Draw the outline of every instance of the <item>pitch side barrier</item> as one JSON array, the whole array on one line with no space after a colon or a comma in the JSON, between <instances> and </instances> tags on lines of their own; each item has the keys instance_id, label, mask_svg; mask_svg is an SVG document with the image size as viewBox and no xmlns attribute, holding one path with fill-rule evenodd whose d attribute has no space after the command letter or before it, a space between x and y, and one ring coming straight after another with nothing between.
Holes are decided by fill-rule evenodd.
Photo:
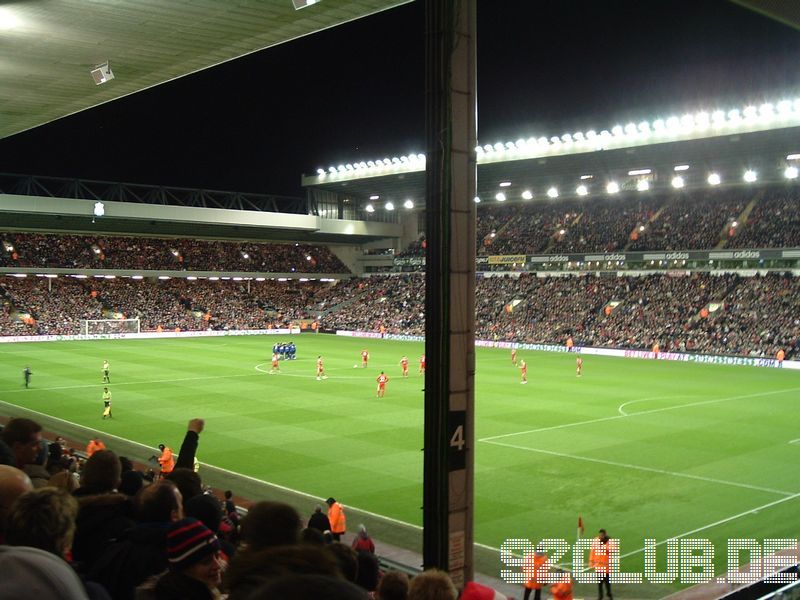
<instances>
[{"instance_id":1,"label":"pitch side barrier","mask_svg":"<svg viewBox=\"0 0 800 600\"><path fill-rule=\"evenodd\" d=\"M67 335L14 336L0 337L0 343L31 342L64 341L104 340L115 339L151 339L174 338L213 337L255 335L291 335L300 334L300 328L289 328L254 330L234 330L220 331L216 330L202 331L158 332L125 333L111 334Z\"/></svg>"},{"instance_id":2,"label":"pitch side barrier","mask_svg":"<svg viewBox=\"0 0 800 600\"><path fill-rule=\"evenodd\" d=\"M800 361L784 360L781 364L775 359L750 357L663 352L655 353L650 351L625 349L584 347L575 347L571 350L572 354L578 352L584 355L590 355L629 358L686 362L725 365L748 366L800 370ZM565 353L570 352L565 346L550 344L534 344L498 341L475 340L475 347L481 347L528 350ZM381 334L376 332L336 331L337 335L352 337L373 338L380 338L394 340L424 342L424 337L420 336L393 334Z\"/></svg>"}]
</instances>

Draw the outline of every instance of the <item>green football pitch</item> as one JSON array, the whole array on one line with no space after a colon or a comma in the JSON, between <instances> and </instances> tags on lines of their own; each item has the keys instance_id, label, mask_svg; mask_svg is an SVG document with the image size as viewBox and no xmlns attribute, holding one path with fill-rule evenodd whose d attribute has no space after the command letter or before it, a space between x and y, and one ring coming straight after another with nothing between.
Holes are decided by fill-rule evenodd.
<instances>
[{"instance_id":1,"label":"green football pitch","mask_svg":"<svg viewBox=\"0 0 800 600\"><path fill-rule=\"evenodd\" d=\"M661 550L670 537L707 538L714 544L717 572L724 572L727 538L797 538L796 517L800 504L800 431L797 406L800 390L799 373L780 370L585 356L583 377L575 376L574 355L520 351L529 365L529 383L523 386L507 350L478 349L476 378L475 529L483 572L497 576L501 567L496 549L508 538L575 540L579 515L591 536L600 526L619 539L623 571L642 572L644 538L656 538ZM52 430L89 438L86 428L100 432L113 450L146 459L162 441L177 449L189 417L206 418L199 453L204 479L236 485L237 491L262 481L275 485L267 495L293 498L302 514L309 513L315 499L333 496L349 507L351 527L365 521L382 539L419 549L422 484L423 378L417 371L423 344L306 334L297 338L298 360L281 363L279 374L268 374L273 336L0 344L0 400L7 415L32 414ZM102 360L110 360L114 420L101 420ZM390 376L384 399L375 398L376 378L382 369ZM316 355L324 356L328 380L315 378ZM30 389L24 389L21 370L28 364L33 373ZM403 354L409 357L410 377L402 378L399 363ZM360 369L360 350L370 350L369 368ZM662 595L668 590L652 586L649 595Z\"/></svg>"}]
</instances>

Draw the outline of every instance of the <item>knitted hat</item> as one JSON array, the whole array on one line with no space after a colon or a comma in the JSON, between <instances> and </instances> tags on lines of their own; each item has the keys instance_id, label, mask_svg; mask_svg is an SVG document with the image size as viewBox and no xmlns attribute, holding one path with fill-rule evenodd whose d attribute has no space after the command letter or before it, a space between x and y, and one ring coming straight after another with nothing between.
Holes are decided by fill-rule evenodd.
<instances>
[{"instance_id":1,"label":"knitted hat","mask_svg":"<svg viewBox=\"0 0 800 600\"><path fill-rule=\"evenodd\" d=\"M219 551L219 541L212 531L195 518L186 518L172 524L167 536L167 552L170 569L179 571L187 569L206 557Z\"/></svg>"}]
</instances>

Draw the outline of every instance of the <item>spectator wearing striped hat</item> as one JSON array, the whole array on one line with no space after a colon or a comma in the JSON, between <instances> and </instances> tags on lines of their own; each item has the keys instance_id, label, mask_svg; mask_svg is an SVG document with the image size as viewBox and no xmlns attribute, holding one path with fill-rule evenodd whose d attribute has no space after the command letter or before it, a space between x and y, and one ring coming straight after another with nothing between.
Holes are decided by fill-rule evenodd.
<instances>
[{"instance_id":1,"label":"spectator wearing striped hat","mask_svg":"<svg viewBox=\"0 0 800 600\"><path fill-rule=\"evenodd\" d=\"M189 600L212 600L220 597L219 586L221 582L222 570L219 542L215 534L200 521L193 518L185 518L174 523L167 534L167 551L169 570L158 578L154 585L152 597L158 600L178 599ZM150 594L140 594L139 597Z\"/></svg>"}]
</instances>

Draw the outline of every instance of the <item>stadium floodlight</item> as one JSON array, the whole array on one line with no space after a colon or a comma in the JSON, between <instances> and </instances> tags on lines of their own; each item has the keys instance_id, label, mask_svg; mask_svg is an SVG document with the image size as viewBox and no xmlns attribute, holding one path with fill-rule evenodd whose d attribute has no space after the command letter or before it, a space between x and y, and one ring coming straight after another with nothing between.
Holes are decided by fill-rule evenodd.
<instances>
[{"instance_id":1,"label":"stadium floodlight","mask_svg":"<svg viewBox=\"0 0 800 600\"><path fill-rule=\"evenodd\" d=\"M638 130L635 124L633 123L628 123L624 128L625 133L630 136L634 136L637 134Z\"/></svg>"},{"instance_id":2,"label":"stadium floodlight","mask_svg":"<svg viewBox=\"0 0 800 600\"><path fill-rule=\"evenodd\" d=\"M611 134L616 137L622 136L624 134L624 130L622 126L620 125L615 125L611 130Z\"/></svg>"},{"instance_id":3,"label":"stadium floodlight","mask_svg":"<svg viewBox=\"0 0 800 600\"><path fill-rule=\"evenodd\" d=\"M712 123L716 126L720 126L724 124L726 120L726 116L724 111L720 110L717 110L712 113L711 117Z\"/></svg>"},{"instance_id":4,"label":"stadium floodlight","mask_svg":"<svg viewBox=\"0 0 800 600\"><path fill-rule=\"evenodd\" d=\"M321 176L325 176L326 173L324 169L320 168L318 168L317 171L318 175Z\"/></svg>"},{"instance_id":5,"label":"stadium floodlight","mask_svg":"<svg viewBox=\"0 0 800 600\"><path fill-rule=\"evenodd\" d=\"M672 116L667 118L665 122L666 128L670 133L675 133L680 129L681 125L681 120L676 116Z\"/></svg>"},{"instance_id":6,"label":"stadium floodlight","mask_svg":"<svg viewBox=\"0 0 800 600\"><path fill-rule=\"evenodd\" d=\"M529 190L524 190L521 195L522 199L527 200L531 200L533 197L533 193Z\"/></svg>"},{"instance_id":7,"label":"stadium floodlight","mask_svg":"<svg viewBox=\"0 0 800 600\"><path fill-rule=\"evenodd\" d=\"M369 196L369 200L377 200L381 197L379 195L375 194L376 195L371 195Z\"/></svg>"},{"instance_id":8,"label":"stadium floodlight","mask_svg":"<svg viewBox=\"0 0 800 600\"><path fill-rule=\"evenodd\" d=\"M709 126L710 122L710 118L708 112L702 111L694 115L694 122L695 126L701 129L705 129Z\"/></svg>"},{"instance_id":9,"label":"stadium floodlight","mask_svg":"<svg viewBox=\"0 0 800 600\"><path fill-rule=\"evenodd\" d=\"M414 204L412 200L410 199L406 199L404 203L404 208L408 209L409 210L414 208Z\"/></svg>"},{"instance_id":10,"label":"stadium floodlight","mask_svg":"<svg viewBox=\"0 0 800 600\"><path fill-rule=\"evenodd\" d=\"M409 160L407 156L404 155L400 157L400 162L405 164L409 162Z\"/></svg>"},{"instance_id":11,"label":"stadium floodlight","mask_svg":"<svg viewBox=\"0 0 800 600\"><path fill-rule=\"evenodd\" d=\"M499 187L509 187L512 185L510 181L504 181L499 183Z\"/></svg>"},{"instance_id":12,"label":"stadium floodlight","mask_svg":"<svg viewBox=\"0 0 800 600\"><path fill-rule=\"evenodd\" d=\"M743 178L745 182L752 183L756 181L757 179L757 174L754 170L750 169L749 169L744 173Z\"/></svg>"},{"instance_id":13,"label":"stadium floodlight","mask_svg":"<svg viewBox=\"0 0 800 600\"><path fill-rule=\"evenodd\" d=\"M680 176L676 176L672 178L671 184L673 188L678 189L683 188L685 184L684 178Z\"/></svg>"},{"instance_id":14,"label":"stadium floodlight","mask_svg":"<svg viewBox=\"0 0 800 600\"><path fill-rule=\"evenodd\" d=\"M389 211L393 211L395 208L393 202L389 201L385 203L385 210Z\"/></svg>"},{"instance_id":15,"label":"stadium floodlight","mask_svg":"<svg viewBox=\"0 0 800 600\"><path fill-rule=\"evenodd\" d=\"M655 131L660 133L664 131L666 127L666 124L664 120L659 118L653 121L652 126Z\"/></svg>"},{"instance_id":16,"label":"stadium floodlight","mask_svg":"<svg viewBox=\"0 0 800 600\"><path fill-rule=\"evenodd\" d=\"M488 153L489 153L493 152L494 148L490 145L488 144L483 147L485 152Z\"/></svg>"},{"instance_id":17,"label":"stadium floodlight","mask_svg":"<svg viewBox=\"0 0 800 600\"><path fill-rule=\"evenodd\" d=\"M738 227L738 221L735 221L735 220L731 223L731 227L735 228Z\"/></svg>"},{"instance_id":18,"label":"stadium floodlight","mask_svg":"<svg viewBox=\"0 0 800 600\"><path fill-rule=\"evenodd\" d=\"M618 183L614 181L608 182L606 189L606 190L608 194L615 194L619 192L620 188Z\"/></svg>"},{"instance_id":19,"label":"stadium floodlight","mask_svg":"<svg viewBox=\"0 0 800 600\"><path fill-rule=\"evenodd\" d=\"M798 177L798 168L794 166L790 166L785 169L784 173L784 177L787 179L797 179Z\"/></svg>"},{"instance_id":20,"label":"stadium floodlight","mask_svg":"<svg viewBox=\"0 0 800 600\"><path fill-rule=\"evenodd\" d=\"M568 144L573 142L573 139L571 134L567 133L564 133L560 138L563 143Z\"/></svg>"},{"instance_id":21,"label":"stadium floodlight","mask_svg":"<svg viewBox=\"0 0 800 600\"><path fill-rule=\"evenodd\" d=\"M580 179L583 180L593 179L593 175L589 174L585 174L580 176Z\"/></svg>"},{"instance_id":22,"label":"stadium floodlight","mask_svg":"<svg viewBox=\"0 0 800 600\"><path fill-rule=\"evenodd\" d=\"M791 114L792 110L792 105L791 101L787 100L783 100L777 103L777 109L780 116L787 116Z\"/></svg>"},{"instance_id":23,"label":"stadium floodlight","mask_svg":"<svg viewBox=\"0 0 800 600\"><path fill-rule=\"evenodd\" d=\"M629 176L631 176L646 175L651 174L652 170L648 168L644 168L646 169L640 169L630 170L628 173Z\"/></svg>"},{"instance_id":24,"label":"stadium floodlight","mask_svg":"<svg viewBox=\"0 0 800 600\"><path fill-rule=\"evenodd\" d=\"M558 190L557 188L553 186L548 189L546 193L548 197L553 198L557 198L559 194Z\"/></svg>"},{"instance_id":25,"label":"stadium floodlight","mask_svg":"<svg viewBox=\"0 0 800 600\"><path fill-rule=\"evenodd\" d=\"M644 179L638 181L637 186L637 190L641 192L647 191L650 189L650 185L648 180Z\"/></svg>"},{"instance_id":26,"label":"stadium floodlight","mask_svg":"<svg viewBox=\"0 0 800 600\"><path fill-rule=\"evenodd\" d=\"M730 122L735 123L736 123L741 120L741 112L737 109L733 109L729 111L728 112L727 117Z\"/></svg>"},{"instance_id":27,"label":"stadium floodlight","mask_svg":"<svg viewBox=\"0 0 800 600\"><path fill-rule=\"evenodd\" d=\"M679 172L688 170L691 167L687 164L681 164L683 165L678 165L674 166L674 171Z\"/></svg>"},{"instance_id":28,"label":"stadium floodlight","mask_svg":"<svg viewBox=\"0 0 800 600\"><path fill-rule=\"evenodd\" d=\"M775 106L771 103L763 103L759 108L759 114L763 117L770 118L774 116L774 112Z\"/></svg>"},{"instance_id":29,"label":"stadium floodlight","mask_svg":"<svg viewBox=\"0 0 800 600\"><path fill-rule=\"evenodd\" d=\"M585 140L585 136L583 132L577 131L579 132L574 133L573 135L573 139L577 142L582 142Z\"/></svg>"},{"instance_id":30,"label":"stadium floodlight","mask_svg":"<svg viewBox=\"0 0 800 600\"><path fill-rule=\"evenodd\" d=\"M710 173L708 176L707 180L709 184L713 186L718 185L721 183L721 178L719 174L717 173Z\"/></svg>"},{"instance_id":31,"label":"stadium floodlight","mask_svg":"<svg viewBox=\"0 0 800 600\"><path fill-rule=\"evenodd\" d=\"M185 279L192 281L198 280L197 279L197 277L195 276L190 276Z\"/></svg>"},{"instance_id":32,"label":"stadium floodlight","mask_svg":"<svg viewBox=\"0 0 800 600\"><path fill-rule=\"evenodd\" d=\"M550 138L550 142L554 145L560 145L561 143L561 141L559 137L557 136L553 136Z\"/></svg>"},{"instance_id":33,"label":"stadium floodlight","mask_svg":"<svg viewBox=\"0 0 800 600\"><path fill-rule=\"evenodd\" d=\"M499 142L497 142L494 146L494 150L497 152L503 152L505 147L504 147L503 143Z\"/></svg>"},{"instance_id":34,"label":"stadium floodlight","mask_svg":"<svg viewBox=\"0 0 800 600\"><path fill-rule=\"evenodd\" d=\"M368 213L373 213L375 210L374 206L371 204L367 204L365 207L365 211Z\"/></svg>"},{"instance_id":35,"label":"stadium floodlight","mask_svg":"<svg viewBox=\"0 0 800 600\"><path fill-rule=\"evenodd\" d=\"M481 200L479 196L475 196L473 200L475 204L476 203L477 204L481 202Z\"/></svg>"},{"instance_id":36,"label":"stadium floodlight","mask_svg":"<svg viewBox=\"0 0 800 600\"><path fill-rule=\"evenodd\" d=\"M248 259L250 258L249 253L245 252L242 252L242 257L247 260Z\"/></svg>"},{"instance_id":37,"label":"stadium floodlight","mask_svg":"<svg viewBox=\"0 0 800 600\"><path fill-rule=\"evenodd\" d=\"M542 137L537 138L536 143L541 146L546 147L549 145L549 141L546 137L542 136Z\"/></svg>"},{"instance_id":38,"label":"stadium floodlight","mask_svg":"<svg viewBox=\"0 0 800 600\"><path fill-rule=\"evenodd\" d=\"M161 275L163 276L158 276L158 279L161 280L168 280L172 278L169 276Z\"/></svg>"},{"instance_id":39,"label":"stadium floodlight","mask_svg":"<svg viewBox=\"0 0 800 600\"><path fill-rule=\"evenodd\" d=\"M588 189L586 185L579 185L576 189L576 193L580 196L584 196L588 195Z\"/></svg>"},{"instance_id":40,"label":"stadium floodlight","mask_svg":"<svg viewBox=\"0 0 800 600\"><path fill-rule=\"evenodd\" d=\"M786 159L789 160L799 160L800 158L800 153L795 153L787 155Z\"/></svg>"},{"instance_id":41,"label":"stadium floodlight","mask_svg":"<svg viewBox=\"0 0 800 600\"><path fill-rule=\"evenodd\" d=\"M758 109L754 106L750 105L745 108L742 112L745 119L751 119L755 118L758 114Z\"/></svg>"},{"instance_id":42,"label":"stadium floodlight","mask_svg":"<svg viewBox=\"0 0 800 600\"><path fill-rule=\"evenodd\" d=\"M560 229L558 233L563 236L566 232L566 230L562 228L563 229Z\"/></svg>"},{"instance_id":43,"label":"stadium floodlight","mask_svg":"<svg viewBox=\"0 0 800 600\"><path fill-rule=\"evenodd\" d=\"M645 225L640 225L638 229L640 233L641 232L644 232L646 228Z\"/></svg>"},{"instance_id":44,"label":"stadium floodlight","mask_svg":"<svg viewBox=\"0 0 800 600\"><path fill-rule=\"evenodd\" d=\"M328 168L329 173L333 174L337 172L336 167L332 166Z\"/></svg>"},{"instance_id":45,"label":"stadium floodlight","mask_svg":"<svg viewBox=\"0 0 800 600\"><path fill-rule=\"evenodd\" d=\"M368 168L373 168L376 166L374 161L370 160L371 161L367 161L367 164Z\"/></svg>"},{"instance_id":46,"label":"stadium floodlight","mask_svg":"<svg viewBox=\"0 0 800 600\"><path fill-rule=\"evenodd\" d=\"M501 192L499 192L495 195L495 199L499 202L503 202L506 200L506 196L505 193Z\"/></svg>"}]
</instances>

